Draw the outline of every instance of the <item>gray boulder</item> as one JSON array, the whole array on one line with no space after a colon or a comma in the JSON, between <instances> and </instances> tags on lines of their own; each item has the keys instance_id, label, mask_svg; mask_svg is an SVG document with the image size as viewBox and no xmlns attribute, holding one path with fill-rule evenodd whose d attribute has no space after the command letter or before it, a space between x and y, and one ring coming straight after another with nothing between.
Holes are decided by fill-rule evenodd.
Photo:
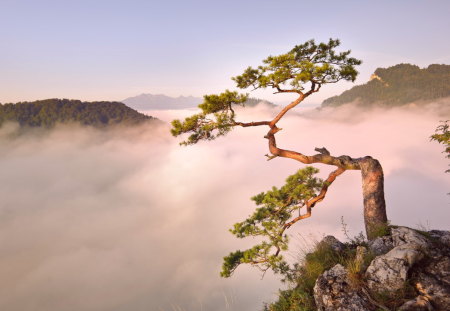
<instances>
[{"instance_id":1,"label":"gray boulder","mask_svg":"<svg viewBox=\"0 0 450 311\"><path fill-rule=\"evenodd\" d=\"M392 240L395 247L387 253L376 257L367 269L365 275L368 287L375 292L392 292L401 289L408 282L414 286L419 295L415 298L402 305L399 310L408 310L412 311L417 310L450 310L450 250L446 241L450 236L450 232L444 231L431 231L425 234L420 233L412 229L404 227L392 228ZM429 238L425 237L429 234Z\"/></svg>"},{"instance_id":2,"label":"gray boulder","mask_svg":"<svg viewBox=\"0 0 450 311\"><path fill-rule=\"evenodd\" d=\"M430 242L426 237L415 230L405 227L397 227L391 229L391 234L393 242L394 247L406 244L414 244L425 249L427 249L430 243Z\"/></svg>"},{"instance_id":3,"label":"gray boulder","mask_svg":"<svg viewBox=\"0 0 450 311\"><path fill-rule=\"evenodd\" d=\"M450 247L450 232L448 231L436 230L432 230L428 233L432 236L431 237L438 239L440 243L441 243L447 247Z\"/></svg>"},{"instance_id":4,"label":"gray boulder","mask_svg":"<svg viewBox=\"0 0 450 311\"><path fill-rule=\"evenodd\" d=\"M375 239L371 241L369 241L368 246L371 252L376 256L384 254L388 252L394 247L392 237L390 236L384 236L382 237L378 237Z\"/></svg>"},{"instance_id":5,"label":"gray boulder","mask_svg":"<svg viewBox=\"0 0 450 311\"><path fill-rule=\"evenodd\" d=\"M345 249L345 245L333 236L329 235L330 236L326 236L318 243L317 247L319 248L325 245L329 246L332 249L337 252L340 252L344 250Z\"/></svg>"},{"instance_id":6,"label":"gray boulder","mask_svg":"<svg viewBox=\"0 0 450 311\"><path fill-rule=\"evenodd\" d=\"M450 287L442 283L441 280L434 275L426 274L428 273L419 272L416 277L415 285L420 294L418 297L418 299L429 301L434 308L433 310L437 310L446 311L450 310Z\"/></svg>"},{"instance_id":7,"label":"gray boulder","mask_svg":"<svg viewBox=\"0 0 450 311\"><path fill-rule=\"evenodd\" d=\"M421 251L421 247L416 244L411 243L398 246L394 248L386 254L378 256L373 260L367 269L365 274L368 286L372 291L383 292L395 291L401 289L404 285L408 276L408 272L412 267L416 263L424 257L424 255Z\"/></svg>"},{"instance_id":8,"label":"gray boulder","mask_svg":"<svg viewBox=\"0 0 450 311\"><path fill-rule=\"evenodd\" d=\"M337 264L331 269L323 273L316 281L314 289L314 297L318 311L365 311L376 310L376 309L365 296L357 289L351 285L351 281L349 279L347 270L341 265Z\"/></svg>"}]
</instances>

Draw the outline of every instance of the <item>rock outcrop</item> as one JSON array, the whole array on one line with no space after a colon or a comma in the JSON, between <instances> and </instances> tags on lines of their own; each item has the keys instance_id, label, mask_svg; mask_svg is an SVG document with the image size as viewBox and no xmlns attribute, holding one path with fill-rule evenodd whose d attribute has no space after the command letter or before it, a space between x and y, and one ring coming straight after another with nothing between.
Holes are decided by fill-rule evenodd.
<instances>
[{"instance_id":1,"label":"rock outcrop","mask_svg":"<svg viewBox=\"0 0 450 311\"><path fill-rule=\"evenodd\" d=\"M325 245L329 246L331 249L337 252L340 252L344 250L345 249L345 245L333 236L329 235L330 236L325 236L319 243L317 246L317 248L319 248Z\"/></svg>"},{"instance_id":2,"label":"rock outcrop","mask_svg":"<svg viewBox=\"0 0 450 311\"><path fill-rule=\"evenodd\" d=\"M427 240L417 232L408 228L402 227L392 229L392 237L394 248L385 254L377 256L371 263L367 269L365 274L369 289L376 292L381 292L397 291L403 288L408 277L408 273L413 266L425 256L424 252L428 247Z\"/></svg>"},{"instance_id":3,"label":"rock outcrop","mask_svg":"<svg viewBox=\"0 0 450 311\"><path fill-rule=\"evenodd\" d=\"M318 310L330 310L341 311L350 310L354 311L361 310L376 310L365 295L360 291L356 289L351 285L351 281L349 279L348 272L342 265L338 264L336 266L322 274L317 280L314 289L315 300Z\"/></svg>"},{"instance_id":4,"label":"rock outcrop","mask_svg":"<svg viewBox=\"0 0 450 311\"><path fill-rule=\"evenodd\" d=\"M369 248L373 254L377 256L380 255L387 253L389 251L394 247L392 239L392 236L384 236L382 237L378 237L367 244L369 244Z\"/></svg>"},{"instance_id":5,"label":"rock outcrop","mask_svg":"<svg viewBox=\"0 0 450 311\"><path fill-rule=\"evenodd\" d=\"M395 309L404 311L425 310L445 311L450 310L450 232L434 230L429 232L421 232L405 227L396 227L391 229L391 235L378 238L368 243L369 250L375 257L370 263L365 271L360 273L361 278L360 283L355 285L350 276L351 271L338 264L318 277L314 289L314 297L318 310L323 311L340 310L338 311L392 310L385 305L382 297L390 297L398 300ZM333 241L333 245L340 245L330 237L327 237L327 242ZM361 262L360 257L354 260Z\"/></svg>"}]
</instances>

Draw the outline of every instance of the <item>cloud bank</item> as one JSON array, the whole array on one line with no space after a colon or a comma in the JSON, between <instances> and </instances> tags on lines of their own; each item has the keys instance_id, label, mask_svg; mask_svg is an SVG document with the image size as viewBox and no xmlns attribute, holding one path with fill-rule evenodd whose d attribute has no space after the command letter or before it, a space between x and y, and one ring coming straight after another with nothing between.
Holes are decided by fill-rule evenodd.
<instances>
[{"instance_id":1,"label":"cloud bank","mask_svg":"<svg viewBox=\"0 0 450 311\"><path fill-rule=\"evenodd\" d=\"M263 137L266 129L258 128L237 129L224 138L190 147L178 147L178 140L169 136L167 126L154 126L104 131L84 128L60 127L50 132L18 135L14 124L0 128L0 280L0 310L193 310L259 310L263 301L270 301L281 285L275 277L268 274L262 281L258 270L241 266L231 279L220 279L219 274L222 257L231 251L251 245L252 241L237 240L227 231L232 225L250 214L254 208L249 199L252 195L283 183L284 179L300 167L299 163L284 158L266 162L267 142ZM428 140L442 116L432 110L403 109L377 110L365 114L352 107L344 107L338 110L299 112L287 117L280 125L283 129L278 135L278 146L312 155L315 147L325 147L335 155L346 154L354 157L370 155L380 160L384 168L388 216L393 224L448 229L449 209L449 175L444 173L447 163L440 146ZM293 248L288 256L297 257L295 237L312 235L319 238L324 234L335 234L342 238L341 219L343 215L352 235L363 230L361 185L359 172L347 172L336 181L325 200L313 210L313 216L292 228L290 233L294 236ZM242 120L269 119L273 111L265 106L240 111ZM331 168L321 165L321 175L325 177ZM193 111L178 111L175 116L179 117ZM161 111L168 119L175 114Z\"/></svg>"}]
</instances>

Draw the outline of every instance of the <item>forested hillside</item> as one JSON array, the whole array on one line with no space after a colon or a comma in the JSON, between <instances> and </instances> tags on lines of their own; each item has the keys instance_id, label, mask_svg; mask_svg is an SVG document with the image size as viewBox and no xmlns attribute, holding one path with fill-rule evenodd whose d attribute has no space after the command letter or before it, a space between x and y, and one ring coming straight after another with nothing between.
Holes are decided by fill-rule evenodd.
<instances>
[{"instance_id":1,"label":"forested hillside","mask_svg":"<svg viewBox=\"0 0 450 311\"><path fill-rule=\"evenodd\" d=\"M244 105L248 107L254 107L257 105L261 104L266 105L272 107L276 107L276 105L269 101L257 98L250 97L245 101Z\"/></svg>"},{"instance_id":2,"label":"forested hillside","mask_svg":"<svg viewBox=\"0 0 450 311\"><path fill-rule=\"evenodd\" d=\"M139 124L154 119L153 117L149 117L134 110L119 102L108 102L104 101L98 102L83 102L78 100L58 99L48 99L31 102L21 102L14 104L11 103L0 105L0 125L7 121L18 122L20 126L37 127L52 127L57 123L77 123L83 125L98 127L105 127L110 125L123 124L128 125Z\"/></svg>"},{"instance_id":3,"label":"forested hillside","mask_svg":"<svg viewBox=\"0 0 450 311\"><path fill-rule=\"evenodd\" d=\"M386 68L378 68L372 76L370 81L365 84L353 87L353 88L344 92L340 95L326 99L322 104L323 107L330 106L339 106L343 104L354 102L364 106L369 106L377 104L387 106L397 106L415 102L424 102L436 99L450 96L450 65L446 65L432 64L426 68L422 69L415 65L407 64L401 64Z\"/></svg>"}]
</instances>

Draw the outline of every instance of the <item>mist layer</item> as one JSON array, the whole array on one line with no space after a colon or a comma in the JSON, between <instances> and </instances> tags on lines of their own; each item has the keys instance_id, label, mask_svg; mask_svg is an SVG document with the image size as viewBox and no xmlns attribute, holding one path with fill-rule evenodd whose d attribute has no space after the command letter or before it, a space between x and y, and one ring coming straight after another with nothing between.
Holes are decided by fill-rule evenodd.
<instances>
[{"instance_id":1,"label":"mist layer","mask_svg":"<svg viewBox=\"0 0 450 311\"><path fill-rule=\"evenodd\" d=\"M263 301L270 301L281 285L276 277L269 274L262 280L259 270L246 267L239 268L231 279L220 279L219 274L222 257L235 250L250 246L253 241L237 240L227 231L232 225L252 213L253 208L250 197L275 185L280 186L286 177L303 165L285 158L266 162L267 144L264 128L237 129L224 138L190 147L179 147L177 139L170 136L167 126L148 126L108 131L62 126L45 133L17 134L17 128L10 124L0 129L0 276L0 309L9 310L259 310ZM312 155L315 147L325 147L334 155L346 154L353 157L371 155L380 161L384 169L388 218L393 224L434 229L448 229L450 216L448 207L449 175L444 173L447 166L441 146L428 140L442 116L431 109L409 109L375 110L368 114L350 106L334 110L293 114L283 120L277 143L281 147ZM342 238L341 215L353 235L363 230L361 185L359 171L351 171L338 178L329 191L326 199L314 208L312 217L290 229L294 244L287 256L293 261L298 255L297 236L320 238L323 234L334 234ZM270 107L256 107L241 112L242 121L268 119L274 112ZM321 175L325 177L332 168L320 164ZM176 117L184 114L178 110Z\"/></svg>"}]
</instances>

